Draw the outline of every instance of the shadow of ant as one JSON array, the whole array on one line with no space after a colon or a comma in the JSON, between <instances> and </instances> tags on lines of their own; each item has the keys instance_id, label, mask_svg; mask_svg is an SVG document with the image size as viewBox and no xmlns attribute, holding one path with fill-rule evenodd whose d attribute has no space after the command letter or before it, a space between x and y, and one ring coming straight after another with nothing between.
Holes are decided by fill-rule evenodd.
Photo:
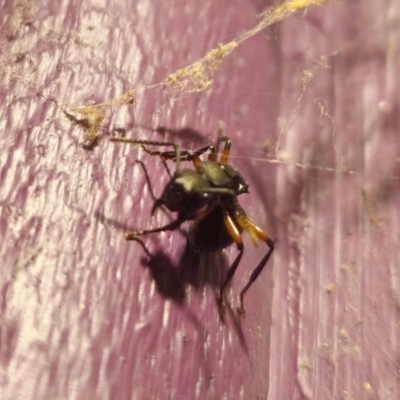
<instances>
[{"instance_id":1,"label":"shadow of ant","mask_svg":"<svg viewBox=\"0 0 400 400\"><path fill-rule=\"evenodd\" d=\"M152 278L156 285L156 288L160 295L165 298L170 299L182 305L186 296L186 286L182 280L179 271L171 260L161 249L152 254L148 249L144 242L140 239L134 240L141 245L146 255L140 258L142 266L149 269Z\"/></svg>"},{"instance_id":2,"label":"shadow of ant","mask_svg":"<svg viewBox=\"0 0 400 400\"><path fill-rule=\"evenodd\" d=\"M204 253L200 253L192 249L188 241L182 257L177 266L166 253L157 246L159 248L152 254L142 239L137 238L133 241L139 243L145 254L140 260L142 266L149 269L152 278L156 285L156 289L162 297L183 304L186 297L186 287L190 285L197 289L203 289L207 284L214 288L219 288L226 274L228 265L226 257L221 253L216 255ZM108 218L100 211L96 211L95 216L101 223L125 232L134 230L131 226ZM186 236L186 232L180 228L180 233Z\"/></svg>"},{"instance_id":3,"label":"shadow of ant","mask_svg":"<svg viewBox=\"0 0 400 400\"><path fill-rule=\"evenodd\" d=\"M184 306L186 298L186 290L188 286L192 286L197 292L209 286L214 294L215 303L219 314L219 319L222 324L226 326L224 311L229 315L241 346L247 356L248 354L248 348L244 336L241 324L241 320L224 295L224 300L225 308L222 310L218 300L219 290L226 276L229 267L229 263L227 258L223 251L209 252L204 252L194 249L187 239L184 251L178 263L174 263L168 255L158 246L156 251L152 253L141 239L138 238L133 241L138 243L142 248L145 254L140 259L141 265L149 270L151 277L155 284L157 292L164 298L172 301L186 310L188 317L198 330L205 331L204 327L196 315ZM98 211L94 214L102 224L107 225L126 232L134 230L132 227L114 220L107 218L102 212ZM181 228L180 233L186 236L186 232Z\"/></svg>"},{"instance_id":4,"label":"shadow of ant","mask_svg":"<svg viewBox=\"0 0 400 400\"><path fill-rule=\"evenodd\" d=\"M193 248L187 239L184 252L177 266L165 252L159 248L152 254L142 239L137 238L133 241L139 243L145 254L140 260L143 267L148 268L153 279L156 285L157 291L165 298L170 299L178 303L183 303L186 296L186 287L189 285L193 286L196 290L200 290L209 285L214 291L218 291L223 282L228 270L228 260L222 251L212 252L201 252ZM108 218L100 211L96 211L95 216L101 223L125 232L134 230L131 226ZM186 232L183 228L179 230L182 235L186 236Z\"/></svg>"},{"instance_id":5,"label":"shadow of ant","mask_svg":"<svg viewBox=\"0 0 400 400\"><path fill-rule=\"evenodd\" d=\"M241 320L224 295L224 301L225 307L222 311L218 299L220 288L224 281L229 267L228 259L222 251L210 252L202 252L195 249L187 239L185 249L178 265L174 265L170 258L161 250L157 250L154 254L151 254L144 242L139 238L134 240L141 245L147 256L141 258L141 262L144 267L149 268L152 278L156 285L157 290L162 297L172 300L183 306L186 296L186 289L189 285L195 288L195 290L201 290L208 286L211 288L214 293L215 303L219 314L220 322L225 325L225 320L224 311L227 312L232 322L242 348L248 355L248 350L241 324ZM191 319L195 320L198 327L199 326L198 319L190 312Z\"/></svg>"}]
</instances>

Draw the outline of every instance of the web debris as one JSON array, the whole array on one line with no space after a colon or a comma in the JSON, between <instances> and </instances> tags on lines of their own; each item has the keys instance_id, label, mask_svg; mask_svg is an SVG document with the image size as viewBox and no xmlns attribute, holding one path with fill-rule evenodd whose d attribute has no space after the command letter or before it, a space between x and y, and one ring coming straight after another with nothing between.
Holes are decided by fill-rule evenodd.
<instances>
[{"instance_id":1,"label":"web debris","mask_svg":"<svg viewBox=\"0 0 400 400\"><path fill-rule=\"evenodd\" d=\"M270 7L259 15L260 19L259 23L253 28L245 32L236 39L228 43L218 45L218 47L207 53L203 58L188 66L168 75L162 82L146 87L139 87L131 89L122 95L103 103L78 106L70 105L66 107L71 111L66 113L67 116L79 124L86 132L84 148L91 149L99 142L99 131L102 123L108 110L114 107L134 103L134 94L140 90L145 90L159 86L163 86L170 89L171 91L189 93L194 92L199 92L211 86L213 82L215 74L218 70L224 59L229 55L242 43L274 23L279 22L296 12L317 5L321 5L328 0L288 0L278 5ZM75 116L80 114L81 118Z\"/></svg>"}]
</instances>

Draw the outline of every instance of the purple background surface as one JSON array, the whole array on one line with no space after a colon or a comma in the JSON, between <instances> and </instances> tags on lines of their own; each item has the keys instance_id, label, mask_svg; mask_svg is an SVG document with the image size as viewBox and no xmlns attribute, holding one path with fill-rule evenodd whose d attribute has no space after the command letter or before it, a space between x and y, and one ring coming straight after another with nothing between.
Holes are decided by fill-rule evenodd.
<instances>
[{"instance_id":1,"label":"purple background surface","mask_svg":"<svg viewBox=\"0 0 400 400\"><path fill-rule=\"evenodd\" d=\"M197 93L172 93L161 86L137 92L134 104L109 109L100 132L99 145L89 152L82 147L85 133L62 112L69 104L88 104L107 101L133 88L159 84L171 73L196 61L220 43L226 43L257 24L256 16L271 3L260 1L223 1L49 2L43 6L27 1L2 1L0 20L0 250L0 386L3 399L317 399L398 399L400 348L398 330L400 302L399 121L400 3L396 0L382 2L349 0L302 11L241 44L222 64L210 89ZM152 200L143 167L135 161L143 161L157 196L169 179L160 162L134 146L109 143L106 137L123 128L130 137L161 138L150 129L160 126L176 128L190 126L204 132L203 138L177 137L185 148L198 148L214 140L218 121L222 119L233 144L231 161L247 179L252 193L239 198L249 215L276 240L276 250L269 264L247 295L247 317L241 322L228 313L226 326L220 323L211 285L194 289L174 279L186 243L178 231L143 238L153 258L149 260L141 245L123 240L125 229L155 227L169 220L161 211L150 219ZM264 246L255 249L245 237L246 252L228 295L233 309L237 304L239 291L266 250ZM231 262L237 253L233 246L224 253Z\"/></svg>"}]
</instances>

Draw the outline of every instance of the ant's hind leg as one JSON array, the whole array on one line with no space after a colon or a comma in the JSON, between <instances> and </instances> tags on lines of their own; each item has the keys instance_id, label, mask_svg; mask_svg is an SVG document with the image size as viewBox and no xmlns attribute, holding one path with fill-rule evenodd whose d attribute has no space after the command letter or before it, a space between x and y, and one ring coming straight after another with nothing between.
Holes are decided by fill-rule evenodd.
<instances>
[{"instance_id":1,"label":"ant's hind leg","mask_svg":"<svg viewBox=\"0 0 400 400\"><path fill-rule=\"evenodd\" d=\"M231 280L234 275L243 255L243 243L240 232L232 219L227 212L224 212L224 222L226 229L227 227L228 232L237 245L239 252L229 269L226 277L220 288L219 295L219 305L223 309L219 312L224 311L225 306L223 298L224 291L227 285Z\"/></svg>"},{"instance_id":2,"label":"ant's hind leg","mask_svg":"<svg viewBox=\"0 0 400 400\"><path fill-rule=\"evenodd\" d=\"M246 292L258 277L261 272L267 263L274 249L274 244L272 240L270 240L266 242L269 247L269 250L253 271L251 274L248 282L242 290L241 289L240 296L240 309L238 309L239 315L243 317L245 316L245 312L243 303L244 301L244 295Z\"/></svg>"},{"instance_id":3,"label":"ant's hind leg","mask_svg":"<svg viewBox=\"0 0 400 400\"><path fill-rule=\"evenodd\" d=\"M274 244L273 242L266 233L249 219L243 215L239 215L236 213L235 217L238 224L252 236L254 236L258 239L264 241L268 245L269 249L268 251L253 271L250 276L248 282L240 292L240 307L238 310L239 315L243 317L245 316L244 301L244 295L257 278L267 263L274 249Z\"/></svg>"}]
</instances>

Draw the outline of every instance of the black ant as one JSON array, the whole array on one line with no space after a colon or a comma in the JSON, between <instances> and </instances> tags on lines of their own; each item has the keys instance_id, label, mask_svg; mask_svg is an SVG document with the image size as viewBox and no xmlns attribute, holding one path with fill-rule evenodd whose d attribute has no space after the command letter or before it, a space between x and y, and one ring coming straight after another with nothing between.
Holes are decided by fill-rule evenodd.
<instances>
[{"instance_id":1,"label":"black ant","mask_svg":"<svg viewBox=\"0 0 400 400\"><path fill-rule=\"evenodd\" d=\"M239 252L229 269L225 279L220 287L218 299L219 305L223 307L223 292L235 273L243 254L244 247L241 233L246 230L255 246L262 239L270 248L251 274L248 282L240 292L240 303L239 314L244 317L245 313L243 299L245 293L260 274L270 257L274 248L274 243L265 232L249 219L238 201L237 196L244 193L248 193L248 186L239 172L228 164L231 141L227 136L218 136L217 152L213 146L207 146L195 151L182 151L177 143L114 137L110 138L111 141L138 144L149 154L160 156L170 176L170 180L166 186L161 197L155 201L152 210L152 216L157 208L164 206L171 211L177 212L177 218L168 224L154 229L134 231L125 235L126 240L135 240L139 237L146 234L178 229L183 222L192 221L188 234L188 240L194 249L201 252L213 252L221 250L236 242ZM175 151L150 151L144 145L167 146L173 146ZM165 161L169 159L175 161L176 165L175 172L171 175ZM180 161L191 161L195 169L180 169ZM224 145L219 161L217 160L218 148L222 141ZM202 161L199 156L209 150L208 161Z\"/></svg>"}]
</instances>

